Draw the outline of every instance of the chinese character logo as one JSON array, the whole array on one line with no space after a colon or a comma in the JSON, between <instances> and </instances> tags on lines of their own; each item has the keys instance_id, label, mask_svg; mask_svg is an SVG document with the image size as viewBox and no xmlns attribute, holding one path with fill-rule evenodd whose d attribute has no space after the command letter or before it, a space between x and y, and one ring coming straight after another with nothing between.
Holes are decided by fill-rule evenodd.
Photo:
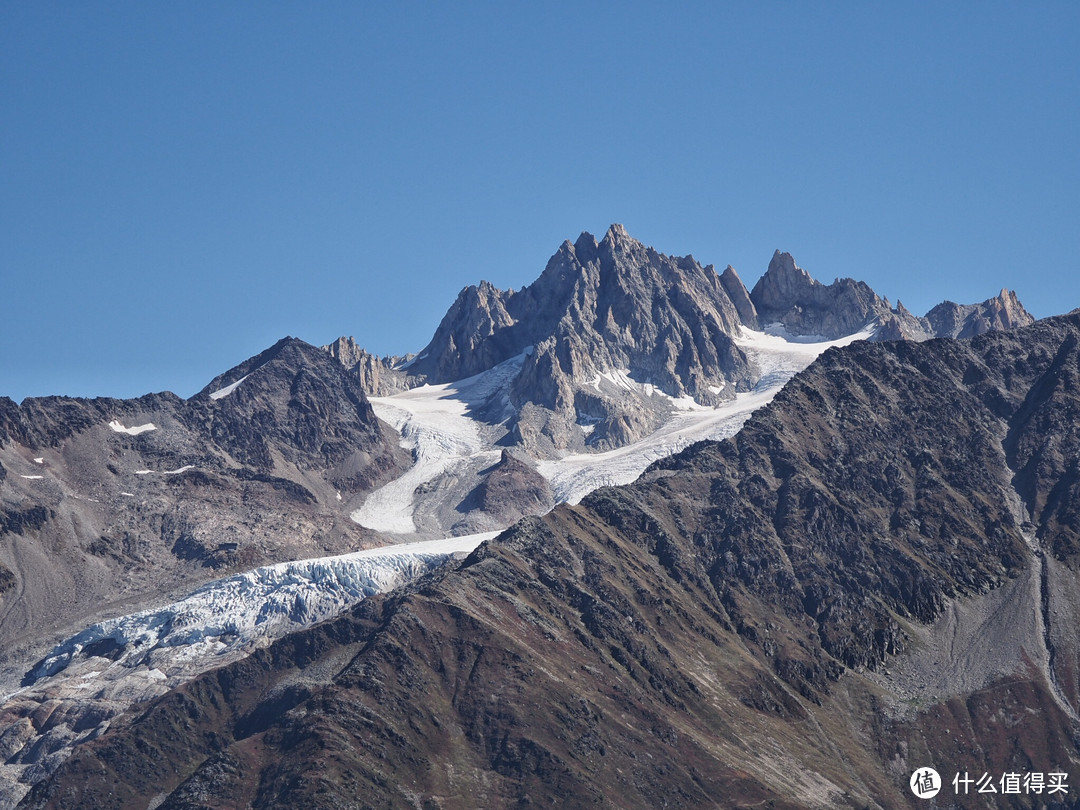
<instances>
[{"instance_id":1,"label":"chinese character logo","mask_svg":"<svg viewBox=\"0 0 1080 810\"><path fill-rule=\"evenodd\" d=\"M932 768L924 767L916 770L912 775L909 784L914 795L922 799L928 799L937 795L942 787L941 779L937 771Z\"/></svg>"}]
</instances>

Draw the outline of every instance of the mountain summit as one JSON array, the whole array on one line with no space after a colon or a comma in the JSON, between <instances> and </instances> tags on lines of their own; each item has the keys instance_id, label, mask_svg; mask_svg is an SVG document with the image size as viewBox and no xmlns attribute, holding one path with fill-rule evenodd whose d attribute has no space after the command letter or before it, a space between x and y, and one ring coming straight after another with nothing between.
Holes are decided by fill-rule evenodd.
<instances>
[{"instance_id":1,"label":"mountain summit","mask_svg":"<svg viewBox=\"0 0 1080 810\"><path fill-rule=\"evenodd\" d=\"M797 265L790 254L776 251L766 272L754 287L750 295L761 324L780 323L789 334L800 336L814 335L834 339L851 334L871 324L875 326L874 340L923 340L935 337L971 337L988 331L1030 325L1035 320L1022 306L1014 293L1003 289L998 296L975 305L960 305L947 301L935 307L924 317L916 317L898 302L894 309L865 283L848 278L838 279L831 285L822 285Z\"/></svg>"},{"instance_id":2,"label":"mountain summit","mask_svg":"<svg viewBox=\"0 0 1080 810\"><path fill-rule=\"evenodd\" d=\"M509 407L510 441L543 458L569 450L601 450L621 446L655 430L673 411L672 399L686 398L701 405L715 404L750 388L758 373L735 342L741 324L753 317L749 294L732 267L721 276L711 265L704 267L691 257L670 257L630 237L624 227L615 223L599 241L589 232L562 244L534 283L520 290L501 290L486 281L462 289L426 347L406 362L380 364L348 338L337 340L326 348L363 379L372 395L384 395L426 384L448 383L468 378L508 362L519 365L509 387L488 410L495 421L505 421Z\"/></svg>"},{"instance_id":3,"label":"mountain summit","mask_svg":"<svg viewBox=\"0 0 1080 810\"><path fill-rule=\"evenodd\" d=\"M894 309L865 283L843 278L826 287L796 265L792 255L776 251L766 272L750 292L732 266L720 273L690 257L667 256L631 237L623 226L614 223L600 241L587 232L560 246L536 281L520 290L501 290L487 281L462 289L425 348L407 361L380 362L344 337L326 348L359 377L370 395L387 395L426 384L444 384L466 379L504 364L518 364L494 402L473 411L508 427L506 442L517 444L536 457L554 457L567 452L619 448L655 431L681 407L714 406L754 387L764 372L738 345L745 332L781 326L788 334L834 340L865 331L870 339L924 339L941 336L969 336L991 330L1027 325L1034 321L1011 292L975 305L940 304L924 318L915 317L900 304Z\"/></svg>"}]
</instances>

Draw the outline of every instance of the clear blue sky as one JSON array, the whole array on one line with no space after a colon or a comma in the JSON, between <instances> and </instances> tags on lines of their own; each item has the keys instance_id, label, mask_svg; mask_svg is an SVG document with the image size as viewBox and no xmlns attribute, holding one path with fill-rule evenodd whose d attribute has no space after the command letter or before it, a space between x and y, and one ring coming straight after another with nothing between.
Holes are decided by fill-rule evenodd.
<instances>
[{"instance_id":1,"label":"clear blue sky","mask_svg":"<svg viewBox=\"0 0 1080 810\"><path fill-rule=\"evenodd\" d=\"M654 3L16 2L0 3L0 393L16 399L45 394L132 396L163 389L188 397L216 375L289 333L321 345L344 333L378 354L419 350L461 287L485 279L515 289L533 280L562 240L618 222L659 251L735 267L751 286L779 247L820 280L852 275L920 314L942 299L980 301L1008 285L1038 317L1080 307L1080 3Z\"/></svg>"}]
</instances>

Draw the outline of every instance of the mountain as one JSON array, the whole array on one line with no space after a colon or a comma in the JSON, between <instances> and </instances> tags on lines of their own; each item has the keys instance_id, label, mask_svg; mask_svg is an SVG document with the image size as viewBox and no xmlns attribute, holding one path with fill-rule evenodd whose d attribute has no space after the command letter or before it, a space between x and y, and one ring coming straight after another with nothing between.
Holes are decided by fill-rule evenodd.
<instances>
[{"instance_id":1,"label":"mountain","mask_svg":"<svg viewBox=\"0 0 1080 810\"><path fill-rule=\"evenodd\" d=\"M603 449L624 445L653 431L673 409L665 399L641 393L643 385L674 398L688 396L698 403L715 404L750 386L755 373L734 341L749 296L733 269L722 275L690 258L669 257L631 238L622 226L614 224L600 242L585 232L573 243L564 243L534 283L518 291L501 291L486 281L463 289L423 351L395 369L384 365L379 377L361 363L358 371L377 394L386 392L377 379L404 372L404 387L454 382L478 374L523 355L524 359L508 393L513 415L511 440L534 455L547 456L571 448ZM330 349L352 369L355 351L343 351L340 339Z\"/></svg>"},{"instance_id":2,"label":"mountain","mask_svg":"<svg viewBox=\"0 0 1080 810\"><path fill-rule=\"evenodd\" d=\"M875 340L924 340L935 337L967 338L997 329L1008 329L1032 324L1035 320L1022 306L1014 293L1004 290L996 297L975 305L959 305L949 301L939 304L923 317L916 317L898 302L894 309L866 284L849 278L838 279L831 285L821 284L796 265L792 255L776 251L766 272L753 288L749 296L761 324L778 323L791 335L815 335L833 339L858 331L868 324L876 324Z\"/></svg>"},{"instance_id":3,"label":"mountain","mask_svg":"<svg viewBox=\"0 0 1080 810\"><path fill-rule=\"evenodd\" d=\"M657 397L638 396L628 381L647 384L674 398L689 396L699 403L713 404L749 388L754 375L744 354L733 341L741 318L727 286L745 297L745 289L732 270L726 285L712 267L703 267L691 257L669 257L631 238L622 226L613 225L601 241L583 233L575 243L565 242L535 282L519 291L502 291L485 282L462 290L429 343L407 367L409 377L431 383L445 383L472 376L521 354L527 355L509 393L515 411L514 440L532 452L543 455L587 444L598 449L621 446L654 430L672 408ZM579 428L584 422L593 428L587 437Z\"/></svg>"},{"instance_id":4,"label":"mountain","mask_svg":"<svg viewBox=\"0 0 1080 810\"><path fill-rule=\"evenodd\" d=\"M324 347L353 373L372 397L378 415L398 429L417 462L410 474L375 494L353 516L360 524L376 530L427 537L502 529L508 523L476 507L476 494L504 448L516 448L522 463L540 469L557 491L556 478L581 455L593 457L579 464L595 471L616 451L634 447L728 409L737 410L741 397L773 391L831 341L957 337L1030 324L1033 320L1011 292L977 305L942 304L920 319L899 304L894 309L864 283L844 279L825 287L795 265L791 255L777 252L751 293L730 265L721 273L688 257L667 256L631 237L621 225L612 225L601 241L586 233L559 248L535 282L520 290L501 290L486 281L463 289L422 351L406 357L376 358L345 336ZM517 514L542 514L550 502L527 488L517 493L503 485L499 499ZM780 335L819 349L793 364L792 341L765 344ZM644 462L631 474L597 482L625 484L645 468ZM735 430L727 426L695 438L723 438ZM670 454L690 442L667 441L661 454Z\"/></svg>"},{"instance_id":5,"label":"mountain","mask_svg":"<svg viewBox=\"0 0 1080 810\"><path fill-rule=\"evenodd\" d=\"M776 610L800 603L761 577L720 595L680 591L661 580L621 575L611 547L647 543L630 531L663 517L664 531L708 523L699 513L721 484L692 472L694 454L679 457L687 492L664 493L664 504L641 506L651 490L632 488L625 509L586 496L606 484L626 484L696 441L730 437L815 358L863 338L956 336L1014 327L1030 319L1010 292L979 305L942 304L919 320L854 281L821 286L781 253L751 293L735 273L656 252L614 225L599 242L588 233L562 246L533 285L515 292L484 283L463 291L424 350L413 356L376 358L344 336L321 350L289 337L223 374L187 401L166 392L132 400L0 399L0 695L0 806L10 805L93 740L113 740L160 695L164 706L186 689L213 696L210 669L259 686L245 698L227 688L231 726L209 730L197 745L230 746L252 730L279 734L280 708L323 691L340 702L335 674L368 645L400 643L383 632L399 621L418 622L464 662L477 643L451 633L443 609L488 633L483 649L516 649L515 657L479 662L469 684L520 669L605 687L606 676L645 654L650 685L605 702L603 717L630 702L688 703L684 692L655 693L656 660L675 660L686 670L697 636L656 623L657 640L619 652L605 639L582 653L563 632L594 603L603 640L618 624L601 604L615 595L640 602L655 584L723 651L708 653L732 700L809 720L843 673L873 670L878 656L897 653L939 609L963 624L947 600L969 592L946 583L920 614L904 614L876 570L799 586L804 612L835 594L836 605L781 624L792 633L782 666L746 653L746 639ZM730 518L755 528L732 576L793 540L779 533L785 519L752 488L736 494L762 511ZM505 539L515 580L460 579L449 554L466 551L523 518ZM520 794L520 784L470 749L484 734L453 720L446 750L460 751L501 797ZM567 756L555 717L540 694L513 686L545 719L548 737L504 754L523 773L520 756ZM1034 594L1035 566L987 562L976 591ZM772 802L795 801L791 785L741 771L732 748L731 785ZM420 539L437 542L438 553L399 552L376 564L355 550ZM194 806L218 792L213 769L160 806ZM186 734L175 734L156 757L173 775L191 771ZM331 618L372 594L422 576L414 590L358 608L362 620ZM605 727L602 747L620 755L622 771L644 750ZM671 542L669 552L722 571L694 530L692 547ZM511 647L491 610L522 625L527 651ZM774 476L828 456L822 447L816 456L769 461ZM418 746L441 733L419 721L406 732ZM668 571L670 559L652 573L682 583L694 567ZM337 747L345 767L369 774L370 764ZM417 619L410 612L429 587L438 594ZM1046 672L1068 673L1057 642ZM570 657L556 662L544 657L553 638ZM424 650L409 667L445 667ZM855 618L874 641L841 632ZM551 591L540 604L530 582L537 577ZM671 471L656 466L645 478L654 485ZM799 428L776 424L777 436L800 436ZM874 563L891 574L897 561L885 555ZM704 726L724 718L699 707ZM753 712L723 722L762 723ZM438 678L424 686L443 705ZM687 763L668 757L672 774ZM486 561L499 543L476 552ZM528 635L535 618L544 638ZM191 721L166 718L173 730Z\"/></svg>"},{"instance_id":6,"label":"mountain","mask_svg":"<svg viewBox=\"0 0 1080 810\"><path fill-rule=\"evenodd\" d=\"M6 473L0 497L0 666L86 618L172 593L226 572L252 568L257 565L350 550L385 541L348 520L347 504L402 473L411 464L394 434L376 418L357 379L326 353L297 339L287 338L211 382L203 391L186 401L169 393L148 395L135 400L48 398L0 401L0 460Z\"/></svg>"},{"instance_id":7,"label":"mountain","mask_svg":"<svg viewBox=\"0 0 1080 810\"><path fill-rule=\"evenodd\" d=\"M657 463L633 486L600 489L583 501L519 523L462 561L182 686L78 748L50 779L35 786L20 807L159 807L499 807L555 804L568 807L919 807L907 783L913 770L936 764L944 776L1065 772L1075 778L1080 760L1080 570L1080 477L1080 314L962 341L857 343L825 353L725 442L704 442ZM948 806L1077 807L1076 792L955 797L948 783L941 798Z\"/></svg>"},{"instance_id":8,"label":"mountain","mask_svg":"<svg viewBox=\"0 0 1080 810\"><path fill-rule=\"evenodd\" d=\"M612 225L601 241L584 232L575 243L564 242L535 282L519 291L499 289L486 281L461 291L428 344L416 356L380 360L360 349L351 338L340 338L326 348L357 375L370 395L386 396L425 384L446 384L475 376L521 356L521 366L506 393L512 412L508 418L501 401L482 416L508 426L505 441L521 447L532 457L551 458L568 451L603 451L638 441L671 419L681 399L701 405L713 406L755 386L762 374L737 343L744 330L780 325L791 335L833 340L866 330L872 338L924 340L933 337L966 337L1034 322L1011 291L977 305L942 304L920 319L899 304L894 309L865 283L843 278L826 287L796 265L790 254L777 252L751 293L730 265L721 274L689 257L666 256L632 238L621 225Z\"/></svg>"}]
</instances>

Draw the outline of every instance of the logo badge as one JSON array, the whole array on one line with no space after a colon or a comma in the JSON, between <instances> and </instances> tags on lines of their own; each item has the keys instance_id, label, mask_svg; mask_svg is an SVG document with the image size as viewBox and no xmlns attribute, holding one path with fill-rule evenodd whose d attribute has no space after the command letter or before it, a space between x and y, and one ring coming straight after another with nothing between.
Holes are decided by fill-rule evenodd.
<instances>
[{"instance_id":1,"label":"logo badge","mask_svg":"<svg viewBox=\"0 0 1080 810\"><path fill-rule=\"evenodd\" d=\"M921 799L930 799L938 794L942 786L941 778L937 771L929 767L920 767L912 775L909 782L913 794Z\"/></svg>"}]
</instances>

